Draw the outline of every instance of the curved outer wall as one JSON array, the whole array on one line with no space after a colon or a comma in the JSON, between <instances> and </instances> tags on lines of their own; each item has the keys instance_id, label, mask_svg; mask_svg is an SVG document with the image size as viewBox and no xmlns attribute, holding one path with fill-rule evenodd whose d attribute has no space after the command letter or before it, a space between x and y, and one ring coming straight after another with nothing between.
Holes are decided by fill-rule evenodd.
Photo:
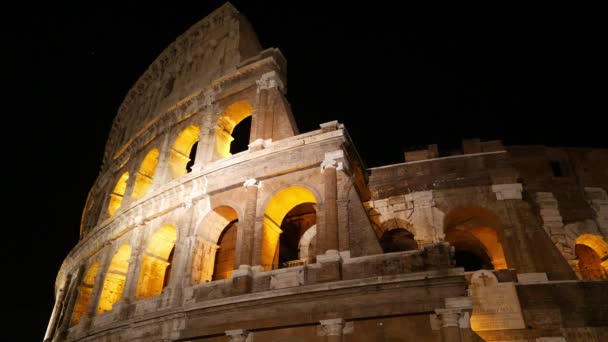
<instances>
[{"instance_id":1,"label":"curved outer wall","mask_svg":"<svg viewBox=\"0 0 608 342\"><path fill-rule=\"evenodd\" d=\"M299 134L286 98L286 62L278 49L262 49L250 24L228 3L193 26L166 49L129 91L112 126L99 176L89 194L82 216L81 239L65 259L56 280L56 302L44 341L356 341L391 340L460 341L565 338L569 340L603 340L608 322L605 314L608 270L608 173L608 151L533 147L503 147L500 142L464 141L462 154L439 158L435 147L406 153L406 163L366 169L344 126L336 121L321 124L318 130ZM511 305L518 310L509 328L497 324L492 330L475 323L482 317L476 287L481 276L513 289L517 294ZM460 252L484 253L490 271L465 272L455 256ZM246 119L251 121L247 150L230 154L233 129ZM575 300L587 297L597 298L596 304ZM287 254L289 242L299 248ZM493 322L501 322L502 316L492 316Z\"/></svg>"}]
</instances>

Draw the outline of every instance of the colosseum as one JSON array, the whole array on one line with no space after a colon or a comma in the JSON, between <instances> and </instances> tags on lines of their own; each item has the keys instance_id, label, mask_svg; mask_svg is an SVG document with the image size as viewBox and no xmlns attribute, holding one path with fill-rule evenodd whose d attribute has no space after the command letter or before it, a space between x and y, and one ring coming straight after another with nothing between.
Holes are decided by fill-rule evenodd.
<instances>
[{"instance_id":1,"label":"colosseum","mask_svg":"<svg viewBox=\"0 0 608 342\"><path fill-rule=\"evenodd\" d=\"M55 300L44 341L544 341L608 341L608 149L503 146L501 141L464 140L460 152L441 156L435 144L421 150L404 152L404 163L368 168L359 155L344 124L337 121L320 123L318 130L300 133L286 98L286 61L278 48L262 48L250 23L228 2L190 28L163 51L128 92L112 124L99 176L90 191L82 216L80 240L63 262L56 279Z\"/></svg>"}]
</instances>

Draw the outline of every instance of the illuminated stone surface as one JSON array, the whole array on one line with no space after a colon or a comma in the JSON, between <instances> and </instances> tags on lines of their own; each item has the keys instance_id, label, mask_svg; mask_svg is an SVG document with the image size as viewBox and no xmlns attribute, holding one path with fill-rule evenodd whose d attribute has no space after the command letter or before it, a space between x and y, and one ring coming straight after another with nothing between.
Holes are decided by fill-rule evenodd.
<instances>
[{"instance_id":1,"label":"illuminated stone surface","mask_svg":"<svg viewBox=\"0 0 608 342\"><path fill-rule=\"evenodd\" d=\"M89 194L82 217L81 240L67 256L56 278L56 299L45 341L420 341L535 340L563 338L569 341L607 340L608 282L603 281L608 260L606 240L608 169L608 151L527 146L504 147L500 141L463 140L462 153L440 157L437 146L405 153L405 163L365 169L345 126L337 121L322 123L317 131L299 133L286 98L286 60L277 48L262 49L248 21L228 3L194 25L161 53L128 93L117 114L109 136L100 173ZM252 121L246 151L230 154L234 129L247 117ZM496 290L474 290L477 277L462 269L483 270ZM550 163L559 159L565 168L561 175L553 175Z\"/></svg>"}]
</instances>

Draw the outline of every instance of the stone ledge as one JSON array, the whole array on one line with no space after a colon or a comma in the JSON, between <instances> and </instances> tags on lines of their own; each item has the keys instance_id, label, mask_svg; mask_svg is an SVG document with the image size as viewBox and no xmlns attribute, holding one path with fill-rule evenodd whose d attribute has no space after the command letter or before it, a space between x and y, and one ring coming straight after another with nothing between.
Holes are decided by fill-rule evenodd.
<instances>
[{"instance_id":1,"label":"stone ledge","mask_svg":"<svg viewBox=\"0 0 608 342\"><path fill-rule=\"evenodd\" d=\"M462 268L452 268L448 269L387 276L382 276L359 279L345 280L316 284L252 293L225 298L216 299L190 305L183 308L184 312L197 310L203 308L219 307L225 305L248 302L263 299L284 297L302 294L319 293L319 292L386 284L393 284L407 282L438 280L444 278L448 278L455 277L464 281L464 272Z\"/></svg>"}]
</instances>

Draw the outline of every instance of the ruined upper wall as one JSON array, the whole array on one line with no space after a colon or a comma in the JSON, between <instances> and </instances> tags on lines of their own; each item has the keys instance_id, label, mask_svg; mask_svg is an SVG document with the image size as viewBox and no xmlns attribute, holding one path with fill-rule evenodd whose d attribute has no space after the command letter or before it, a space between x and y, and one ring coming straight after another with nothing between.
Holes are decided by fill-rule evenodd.
<instances>
[{"instance_id":1,"label":"ruined upper wall","mask_svg":"<svg viewBox=\"0 0 608 342\"><path fill-rule=\"evenodd\" d=\"M262 50L256 35L249 23L230 3L226 3L190 28L165 49L131 88L120 107L113 123L104 154L104 165L108 164L122 148L144 131L148 126L161 117L164 112L183 101L204 91L213 80L235 70L240 62L257 54Z\"/></svg>"}]
</instances>

